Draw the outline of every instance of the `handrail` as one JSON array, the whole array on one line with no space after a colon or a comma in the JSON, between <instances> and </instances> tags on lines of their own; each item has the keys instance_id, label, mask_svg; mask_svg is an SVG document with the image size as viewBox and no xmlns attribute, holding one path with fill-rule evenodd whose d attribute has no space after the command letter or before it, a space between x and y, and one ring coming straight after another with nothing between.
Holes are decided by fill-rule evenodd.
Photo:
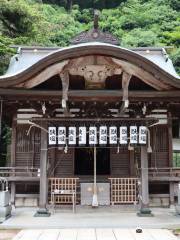
<instances>
[{"instance_id":1,"label":"handrail","mask_svg":"<svg viewBox=\"0 0 180 240\"><path fill-rule=\"evenodd\" d=\"M39 177L39 170L38 168L30 167L0 167L0 177L13 177L22 176L35 177Z\"/></svg>"},{"instance_id":2,"label":"handrail","mask_svg":"<svg viewBox=\"0 0 180 240\"><path fill-rule=\"evenodd\" d=\"M164 176L171 177L180 177L180 168L178 167L163 167L159 168L160 167L156 168L145 168L148 169L149 176L156 177L160 177ZM141 171L141 168L138 169Z\"/></svg>"}]
</instances>

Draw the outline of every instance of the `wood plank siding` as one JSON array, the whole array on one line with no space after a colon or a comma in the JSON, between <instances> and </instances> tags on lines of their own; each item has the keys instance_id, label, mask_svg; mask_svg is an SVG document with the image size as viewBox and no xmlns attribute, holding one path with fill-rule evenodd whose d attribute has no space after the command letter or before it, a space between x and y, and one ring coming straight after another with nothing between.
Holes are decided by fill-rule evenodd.
<instances>
[{"instance_id":1,"label":"wood plank siding","mask_svg":"<svg viewBox=\"0 0 180 240\"><path fill-rule=\"evenodd\" d=\"M150 155L150 167L160 167L158 168L165 167L169 167L169 150L168 131L168 126L166 125L160 125L153 127L153 128L151 132L151 143L153 152Z\"/></svg>"}]
</instances>

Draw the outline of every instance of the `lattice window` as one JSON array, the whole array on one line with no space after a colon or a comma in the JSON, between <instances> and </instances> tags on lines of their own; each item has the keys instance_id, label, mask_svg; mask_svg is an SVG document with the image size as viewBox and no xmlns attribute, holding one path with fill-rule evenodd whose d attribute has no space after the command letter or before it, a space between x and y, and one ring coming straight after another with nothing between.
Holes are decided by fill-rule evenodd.
<instances>
[{"instance_id":1,"label":"lattice window","mask_svg":"<svg viewBox=\"0 0 180 240\"><path fill-rule=\"evenodd\" d=\"M111 186L111 204L120 204L129 203L129 204L138 202L137 201L137 178L110 178Z\"/></svg>"},{"instance_id":2,"label":"lattice window","mask_svg":"<svg viewBox=\"0 0 180 240\"><path fill-rule=\"evenodd\" d=\"M74 191L76 195L77 190L77 186L78 178L49 178L49 182L50 192L51 193L55 190L57 190ZM57 195L55 199L55 204L72 204L72 196L64 195ZM51 199L50 200L51 202Z\"/></svg>"}]
</instances>

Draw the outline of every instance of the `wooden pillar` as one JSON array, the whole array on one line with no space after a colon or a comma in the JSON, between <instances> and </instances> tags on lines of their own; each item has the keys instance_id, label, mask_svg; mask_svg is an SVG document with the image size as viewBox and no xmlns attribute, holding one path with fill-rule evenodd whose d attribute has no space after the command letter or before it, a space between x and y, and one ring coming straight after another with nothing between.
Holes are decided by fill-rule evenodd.
<instances>
[{"instance_id":1,"label":"wooden pillar","mask_svg":"<svg viewBox=\"0 0 180 240\"><path fill-rule=\"evenodd\" d=\"M130 177L134 177L135 175L135 161L134 163L135 154L134 149L133 151L129 151L129 171Z\"/></svg>"},{"instance_id":2,"label":"wooden pillar","mask_svg":"<svg viewBox=\"0 0 180 240\"><path fill-rule=\"evenodd\" d=\"M175 201L174 200L174 183L172 182L169 183L169 187L170 201L170 205L174 205Z\"/></svg>"},{"instance_id":3,"label":"wooden pillar","mask_svg":"<svg viewBox=\"0 0 180 240\"><path fill-rule=\"evenodd\" d=\"M168 112L168 144L169 160L169 167L173 167L173 149L172 138L173 140L172 131L172 117L170 112Z\"/></svg>"},{"instance_id":4,"label":"wooden pillar","mask_svg":"<svg viewBox=\"0 0 180 240\"><path fill-rule=\"evenodd\" d=\"M17 129L16 131L17 124L15 120L14 119L17 116L14 116L13 120L12 124L12 128L11 143L11 167L15 167L16 166L15 162L16 164L16 135ZM14 207L15 205L15 200L16 190L16 186L15 182L11 182L11 203ZM15 176L15 173L14 174Z\"/></svg>"},{"instance_id":5,"label":"wooden pillar","mask_svg":"<svg viewBox=\"0 0 180 240\"><path fill-rule=\"evenodd\" d=\"M147 146L141 146L141 201L140 212L138 214L139 216L150 215L151 215L151 210L149 208L149 188L148 171L148 159Z\"/></svg>"},{"instance_id":6,"label":"wooden pillar","mask_svg":"<svg viewBox=\"0 0 180 240\"><path fill-rule=\"evenodd\" d=\"M47 124L46 122L42 122L41 127L42 125L41 134L41 141L40 160L40 189L39 204L39 208L36 214L34 215L37 217L42 216L50 216L50 214L47 209L47 202L48 188L47 169L47 132L45 131L47 128Z\"/></svg>"}]
</instances>

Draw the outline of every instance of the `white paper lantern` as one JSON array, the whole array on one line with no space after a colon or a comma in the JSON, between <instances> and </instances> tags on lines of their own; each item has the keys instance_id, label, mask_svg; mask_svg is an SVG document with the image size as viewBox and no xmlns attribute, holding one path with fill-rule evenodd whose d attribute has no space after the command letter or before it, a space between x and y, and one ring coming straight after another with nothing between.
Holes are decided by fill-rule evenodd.
<instances>
[{"instance_id":1,"label":"white paper lantern","mask_svg":"<svg viewBox=\"0 0 180 240\"><path fill-rule=\"evenodd\" d=\"M100 126L99 131L99 144L102 145L106 145L107 143L107 126Z\"/></svg>"},{"instance_id":2,"label":"white paper lantern","mask_svg":"<svg viewBox=\"0 0 180 240\"><path fill-rule=\"evenodd\" d=\"M49 127L48 130L49 141L49 145L55 145L56 143L56 127Z\"/></svg>"},{"instance_id":3,"label":"white paper lantern","mask_svg":"<svg viewBox=\"0 0 180 240\"><path fill-rule=\"evenodd\" d=\"M138 142L138 135L137 126L130 126L130 143L133 144L137 144Z\"/></svg>"},{"instance_id":4,"label":"white paper lantern","mask_svg":"<svg viewBox=\"0 0 180 240\"><path fill-rule=\"evenodd\" d=\"M127 144L127 127L125 126L121 126L120 129L120 142L119 140L120 144Z\"/></svg>"},{"instance_id":5,"label":"white paper lantern","mask_svg":"<svg viewBox=\"0 0 180 240\"><path fill-rule=\"evenodd\" d=\"M86 145L86 127L79 127L79 145Z\"/></svg>"},{"instance_id":6,"label":"white paper lantern","mask_svg":"<svg viewBox=\"0 0 180 240\"><path fill-rule=\"evenodd\" d=\"M68 140L69 145L76 145L76 127L69 127L68 135L68 139L69 141Z\"/></svg>"},{"instance_id":7,"label":"white paper lantern","mask_svg":"<svg viewBox=\"0 0 180 240\"><path fill-rule=\"evenodd\" d=\"M109 128L109 143L112 144L117 144L117 127L115 126L113 126Z\"/></svg>"},{"instance_id":8,"label":"white paper lantern","mask_svg":"<svg viewBox=\"0 0 180 240\"><path fill-rule=\"evenodd\" d=\"M65 145L66 143L66 127L58 127L58 145Z\"/></svg>"},{"instance_id":9,"label":"white paper lantern","mask_svg":"<svg viewBox=\"0 0 180 240\"><path fill-rule=\"evenodd\" d=\"M96 145L97 143L97 127L93 126L91 127L89 127L89 145Z\"/></svg>"},{"instance_id":10,"label":"white paper lantern","mask_svg":"<svg viewBox=\"0 0 180 240\"><path fill-rule=\"evenodd\" d=\"M146 144L147 142L147 127L145 126L140 126L139 129L139 144Z\"/></svg>"}]
</instances>

